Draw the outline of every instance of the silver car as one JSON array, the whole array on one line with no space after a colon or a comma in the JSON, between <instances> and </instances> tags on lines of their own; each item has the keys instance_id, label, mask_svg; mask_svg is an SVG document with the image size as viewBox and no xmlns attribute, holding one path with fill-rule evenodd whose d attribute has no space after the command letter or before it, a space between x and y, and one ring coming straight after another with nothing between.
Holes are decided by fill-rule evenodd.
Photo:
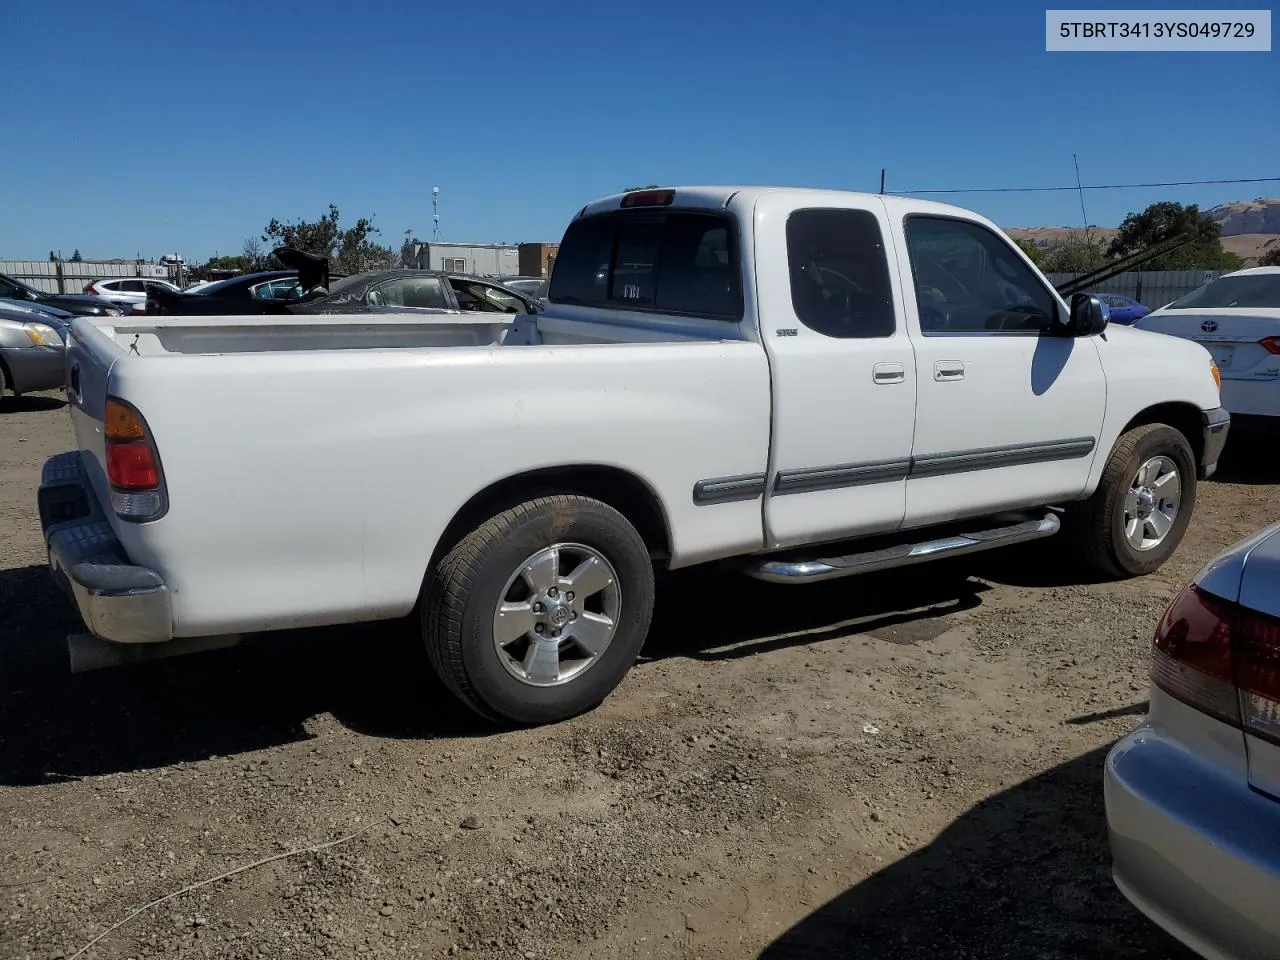
<instances>
[{"instance_id":1,"label":"silver car","mask_svg":"<svg viewBox=\"0 0 1280 960\"><path fill-rule=\"evenodd\" d=\"M19 394L60 388L65 384L64 361L64 350L67 328L66 324L53 316L33 310L20 310L0 306L0 402L7 393Z\"/></svg>"},{"instance_id":2,"label":"silver car","mask_svg":"<svg viewBox=\"0 0 1280 960\"><path fill-rule=\"evenodd\" d=\"M1104 787L1115 883L1124 895L1156 924L1206 958L1280 958L1280 523L1234 546L1207 565L1170 605L1157 628L1152 653L1150 708L1146 722L1112 749L1105 766Z\"/></svg>"}]
</instances>

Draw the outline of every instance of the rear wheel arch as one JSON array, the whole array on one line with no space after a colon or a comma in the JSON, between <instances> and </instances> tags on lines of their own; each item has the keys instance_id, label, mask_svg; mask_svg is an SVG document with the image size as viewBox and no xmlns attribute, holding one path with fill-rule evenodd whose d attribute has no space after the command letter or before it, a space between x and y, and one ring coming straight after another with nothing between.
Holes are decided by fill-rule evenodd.
<instances>
[{"instance_id":1,"label":"rear wheel arch","mask_svg":"<svg viewBox=\"0 0 1280 960\"><path fill-rule=\"evenodd\" d=\"M572 465L526 471L496 481L475 494L455 513L436 544L427 569L433 568L464 536L496 514L526 501L550 494L576 494L601 501L621 513L637 530L654 560L664 561L670 557L672 546L670 520L662 500L649 484L635 474L622 468L598 465Z\"/></svg>"}]
</instances>

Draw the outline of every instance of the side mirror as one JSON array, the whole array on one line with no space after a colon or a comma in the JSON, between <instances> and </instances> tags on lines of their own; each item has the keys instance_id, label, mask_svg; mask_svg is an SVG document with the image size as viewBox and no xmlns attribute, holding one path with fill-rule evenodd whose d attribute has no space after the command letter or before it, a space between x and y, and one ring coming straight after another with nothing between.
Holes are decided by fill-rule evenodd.
<instances>
[{"instance_id":1,"label":"side mirror","mask_svg":"<svg viewBox=\"0 0 1280 960\"><path fill-rule=\"evenodd\" d=\"M1070 308L1069 331L1072 336L1083 337L1095 336L1104 332L1109 323L1110 316L1108 307L1097 295L1078 293L1072 296Z\"/></svg>"}]
</instances>

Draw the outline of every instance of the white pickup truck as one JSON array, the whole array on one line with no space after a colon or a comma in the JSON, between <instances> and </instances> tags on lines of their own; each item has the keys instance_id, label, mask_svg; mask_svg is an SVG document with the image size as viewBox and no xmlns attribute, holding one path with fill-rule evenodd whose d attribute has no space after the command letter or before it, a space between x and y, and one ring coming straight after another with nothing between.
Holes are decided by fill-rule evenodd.
<instances>
[{"instance_id":1,"label":"white pickup truck","mask_svg":"<svg viewBox=\"0 0 1280 960\"><path fill-rule=\"evenodd\" d=\"M1063 534L1111 576L1144 575L1170 557L1191 518L1198 480L1213 471L1229 427L1211 357L1197 343L1109 325L1100 300L1080 294L1069 307L1021 252L990 221L954 206L874 195L800 189L707 187L637 191L592 202L575 215L562 240L545 313L491 321L379 316L76 319L68 347L68 390L78 448L46 463L38 501L52 569L71 594L98 648L71 656L85 665L202 649L254 632L416 615L433 665L457 696L489 718L528 723L555 721L599 704L635 661L650 625L656 569L726 561L767 582L801 584Z\"/></svg>"}]
</instances>

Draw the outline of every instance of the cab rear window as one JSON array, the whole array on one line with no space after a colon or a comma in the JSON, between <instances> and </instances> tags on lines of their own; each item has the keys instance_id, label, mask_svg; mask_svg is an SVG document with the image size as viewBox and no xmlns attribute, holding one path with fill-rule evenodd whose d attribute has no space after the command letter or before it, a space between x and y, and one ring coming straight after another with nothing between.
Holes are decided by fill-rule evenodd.
<instances>
[{"instance_id":1,"label":"cab rear window","mask_svg":"<svg viewBox=\"0 0 1280 960\"><path fill-rule=\"evenodd\" d=\"M564 234L552 276L548 298L553 303L648 311L731 320L742 318L742 297L733 220L721 215L680 211L596 214L573 222Z\"/></svg>"}]
</instances>

